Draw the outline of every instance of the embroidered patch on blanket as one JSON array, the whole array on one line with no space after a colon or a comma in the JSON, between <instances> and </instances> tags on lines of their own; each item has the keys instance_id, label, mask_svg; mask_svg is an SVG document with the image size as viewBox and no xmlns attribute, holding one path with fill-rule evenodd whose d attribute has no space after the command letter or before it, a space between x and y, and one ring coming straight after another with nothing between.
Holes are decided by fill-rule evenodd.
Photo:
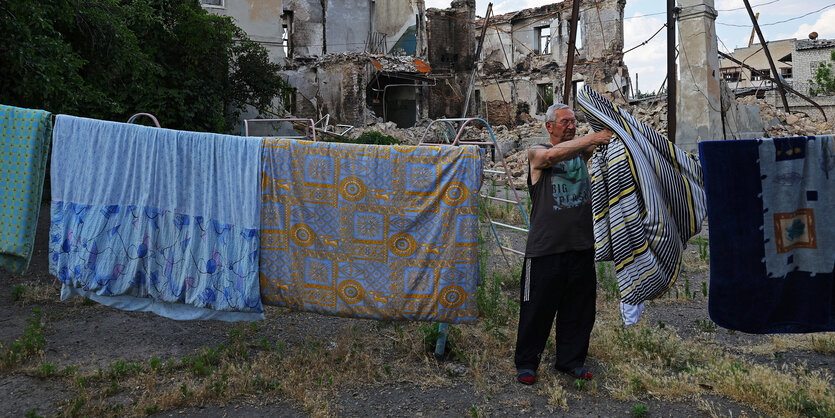
<instances>
[{"instance_id":1,"label":"embroidered patch on blanket","mask_svg":"<svg viewBox=\"0 0 835 418\"><path fill-rule=\"evenodd\" d=\"M703 142L699 145L704 171L709 213L710 241L710 290L708 306L712 320L723 327L751 333L796 333L835 331L835 171L835 150L832 135L809 137Z\"/></svg>"}]
</instances>

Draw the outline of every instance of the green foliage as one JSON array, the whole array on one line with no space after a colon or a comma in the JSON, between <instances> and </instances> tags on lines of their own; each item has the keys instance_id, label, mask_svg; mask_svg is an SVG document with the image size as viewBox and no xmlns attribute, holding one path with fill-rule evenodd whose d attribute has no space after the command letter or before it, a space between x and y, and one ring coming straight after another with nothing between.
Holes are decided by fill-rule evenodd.
<instances>
[{"instance_id":1,"label":"green foliage","mask_svg":"<svg viewBox=\"0 0 835 418\"><path fill-rule=\"evenodd\" d=\"M809 90L811 96L827 95L835 93L835 73L833 73L832 63L827 63L821 62L818 67L814 75L812 80L809 80L810 85ZM833 50L830 55L830 60L835 61L835 50Z\"/></svg>"},{"instance_id":2,"label":"green foliage","mask_svg":"<svg viewBox=\"0 0 835 418\"><path fill-rule=\"evenodd\" d=\"M718 326L712 321L708 319L705 320L697 319L695 321L697 329L702 332L715 332Z\"/></svg>"},{"instance_id":3,"label":"green foliage","mask_svg":"<svg viewBox=\"0 0 835 418\"><path fill-rule=\"evenodd\" d=\"M147 112L156 115L163 127L201 131L224 132L239 116L237 108L247 103L262 111L270 107L272 99L292 89L277 74L279 66L269 61L266 50L251 40L228 18L207 13L196 0L58 0L47 2L10 0L0 3L0 27L4 27L4 42L0 52L0 103L110 120L125 121L132 113Z\"/></svg>"},{"instance_id":4,"label":"green foliage","mask_svg":"<svg viewBox=\"0 0 835 418\"><path fill-rule=\"evenodd\" d=\"M598 282L605 292L606 300L620 300L620 292L616 276L614 270L614 265L607 262L597 262L597 272Z\"/></svg>"},{"instance_id":5,"label":"green foliage","mask_svg":"<svg viewBox=\"0 0 835 418\"><path fill-rule=\"evenodd\" d=\"M44 377L49 377L56 373L56 366L50 363L42 363L36 370L36 372L39 376Z\"/></svg>"},{"instance_id":6,"label":"green foliage","mask_svg":"<svg viewBox=\"0 0 835 418\"><path fill-rule=\"evenodd\" d=\"M803 388L801 388L796 391L790 391L790 397L785 401L788 408L796 411L804 416L811 417L831 417L831 410L828 410L827 405L811 399Z\"/></svg>"},{"instance_id":7,"label":"green foliage","mask_svg":"<svg viewBox=\"0 0 835 418\"><path fill-rule=\"evenodd\" d=\"M109 366L108 375L111 378L117 379L126 376L135 375L140 373L142 369L142 365L132 362L127 362L121 359L114 362Z\"/></svg>"},{"instance_id":8,"label":"green foliage","mask_svg":"<svg viewBox=\"0 0 835 418\"><path fill-rule=\"evenodd\" d=\"M42 314L40 309L33 309L33 315L26 319L26 328L23 335L13 342L10 346L0 345L0 355L4 366L10 368L25 360L41 353L45 343L45 339L43 335Z\"/></svg>"},{"instance_id":9,"label":"green foliage","mask_svg":"<svg viewBox=\"0 0 835 418\"><path fill-rule=\"evenodd\" d=\"M694 240L698 247L699 257L701 261L705 262L709 260L709 241L699 236Z\"/></svg>"},{"instance_id":10,"label":"green foliage","mask_svg":"<svg viewBox=\"0 0 835 418\"><path fill-rule=\"evenodd\" d=\"M25 415L26 418L42 418L42 416L40 415L38 415L37 410L33 410L35 409L28 411Z\"/></svg>"},{"instance_id":11,"label":"green foliage","mask_svg":"<svg viewBox=\"0 0 835 418\"><path fill-rule=\"evenodd\" d=\"M630 415L635 418L641 418L647 416L648 412L648 409L646 405L642 404L637 404L632 407L632 408L630 412Z\"/></svg>"},{"instance_id":12,"label":"green foliage","mask_svg":"<svg viewBox=\"0 0 835 418\"><path fill-rule=\"evenodd\" d=\"M24 285L14 285L12 289L12 300L15 302L21 301L26 291L26 286Z\"/></svg>"},{"instance_id":13,"label":"green foliage","mask_svg":"<svg viewBox=\"0 0 835 418\"><path fill-rule=\"evenodd\" d=\"M322 139L327 142L336 142L357 144L376 145L395 145L400 142L395 138L377 131L367 131L355 138L343 137L335 138L326 136Z\"/></svg>"},{"instance_id":14,"label":"green foliage","mask_svg":"<svg viewBox=\"0 0 835 418\"><path fill-rule=\"evenodd\" d=\"M212 374L215 366L219 365L226 348L226 347L222 344L215 348L204 346L193 356L187 356L182 359L182 365L184 366L193 373L198 376L206 376Z\"/></svg>"}]
</instances>

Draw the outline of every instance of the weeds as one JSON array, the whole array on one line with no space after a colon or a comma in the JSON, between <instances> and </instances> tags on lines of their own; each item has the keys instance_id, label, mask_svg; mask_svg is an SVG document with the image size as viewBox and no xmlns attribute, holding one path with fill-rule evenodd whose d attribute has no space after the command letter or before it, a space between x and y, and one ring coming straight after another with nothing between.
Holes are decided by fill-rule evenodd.
<instances>
[{"instance_id":1,"label":"weeds","mask_svg":"<svg viewBox=\"0 0 835 418\"><path fill-rule=\"evenodd\" d=\"M603 289L607 301L620 300L620 292L616 276L614 270L614 266L608 262L597 262L597 274L598 282Z\"/></svg>"},{"instance_id":2,"label":"weeds","mask_svg":"<svg viewBox=\"0 0 835 418\"><path fill-rule=\"evenodd\" d=\"M715 332L718 326L712 321L708 319L705 320L697 319L695 321L697 330L701 332Z\"/></svg>"},{"instance_id":3,"label":"weeds","mask_svg":"<svg viewBox=\"0 0 835 418\"><path fill-rule=\"evenodd\" d=\"M132 362L127 362L120 359L111 364L108 371L107 376L112 379L118 379L123 377L128 376L139 374L142 370L142 365Z\"/></svg>"},{"instance_id":4,"label":"weeds","mask_svg":"<svg viewBox=\"0 0 835 418\"><path fill-rule=\"evenodd\" d=\"M828 335L824 335L819 337L811 337L810 345L810 349L816 352L824 354L835 354L835 333L829 333Z\"/></svg>"},{"instance_id":5,"label":"weeds","mask_svg":"<svg viewBox=\"0 0 835 418\"><path fill-rule=\"evenodd\" d=\"M13 302L17 302L21 301L27 289L26 286L22 285L14 285L12 289L12 294L11 294Z\"/></svg>"},{"instance_id":6,"label":"weeds","mask_svg":"<svg viewBox=\"0 0 835 418\"><path fill-rule=\"evenodd\" d=\"M699 257L702 262L708 262L709 258L709 253L708 248L709 242L700 236L697 239Z\"/></svg>"},{"instance_id":7,"label":"weeds","mask_svg":"<svg viewBox=\"0 0 835 418\"><path fill-rule=\"evenodd\" d=\"M630 411L630 415L635 418L642 418L647 416L648 414L648 409L646 405L642 404L635 404Z\"/></svg>"},{"instance_id":8,"label":"weeds","mask_svg":"<svg viewBox=\"0 0 835 418\"><path fill-rule=\"evenodd\" d=\"M26 319L26 327L23 335L13 342L10 346L0 345L0 351L2 355L3 368L12 368L34 356L41 354L45 343L45 339L43 335L42 314L40 309L34 309L32 315Z\"/></svg>"}]
</instances>

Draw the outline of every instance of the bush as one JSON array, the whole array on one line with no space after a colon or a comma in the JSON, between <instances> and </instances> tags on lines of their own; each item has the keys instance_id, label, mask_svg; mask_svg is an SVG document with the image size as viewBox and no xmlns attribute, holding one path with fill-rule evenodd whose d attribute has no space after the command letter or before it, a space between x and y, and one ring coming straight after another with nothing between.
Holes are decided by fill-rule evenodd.
<instances>
[{"instance_id":1,"label":"bush","mask_svg":"<svg viewBox=\"0 0 835 418\"><path fill-rule=\"evenodd\" d=\"M382 134L381 132L375 131L366 131L356 138L340 137L338 138L324 137L324 140L328 142L336 142L357 144L376 145L395 145L399 143L397 139L391 136Z\"/></svg>"},{"instance_id":2,"label":"bush","mask_svg":"<svg viewBox=\"0 0 835 418\"><path fill-rule=\"evenodd\" d=\"M274 99L290 88L277 74L281 67L269 61L266 50L247 36L230 18L209 14L194 0L57 0L46 2L10 0L0 3L0 26L4 31L4 42L0 52L0 103L101 119L124 121L135 112L153 113L166 128L224 133L240 117L236 110L247 103L265 111Z\"/></svg>"}]
</instances>

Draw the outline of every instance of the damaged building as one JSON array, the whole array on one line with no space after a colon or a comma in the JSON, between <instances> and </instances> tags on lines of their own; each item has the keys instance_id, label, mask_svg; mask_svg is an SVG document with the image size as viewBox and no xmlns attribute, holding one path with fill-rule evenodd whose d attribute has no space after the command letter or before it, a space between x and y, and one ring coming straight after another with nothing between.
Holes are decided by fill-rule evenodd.
<instances>
[{"instance_id":1,"label":"damaged building","mask_svg":"<svg viewBox=\"0 0 835 418\"><path fill-rule=\"evenodd\" d=\"M294 89L280 113L318 120L329 114L330 121L358 126L383 117L404 126L413 126L421 112L421 98L414 85L430 84L426 75L429 67L421 57L425 56L426 44L425 9L423 0L201 0L203 7L213 13L233 17L250 38L258 42L267 49L272 60L284 66L280 74Z\"/></svg>"},{"instance_id":2,"label":"damaged building","mask_svg":"<svg viewBox=\"0 0 835 418\"><path fill-rule=\"evenodd\" d=\"M413 126L425 118L461 117L473 69L477 70L467 115L483 117L492 124L514 124L520 121L542 118L548 105L563 95L572 3L568 1L491 17L480 55L476 57L483 20L476 17L475 0L454 0L447 9L425 9L424 0L200 0L213 13L232 16L251 38L265 46L273 60L282 64L281 75L295 90L280 113L318 120L328 115L332 123L359 125L377 121L392 121L401 127ZM587 84L616 102L627 102L630 91L629 75L623 60L623 16L625 0L601 0L581 5L578 24L577 49L570 89L574 93L580 85Z\"/></svg>"},{"instance_id":3,"label":"damaged building","mask_svg":"<svg viewBox=\"0 0 835 418\"><path fill-rule=\"evenodd\" d=\"M526 114L541 120L546 109L554 100L561 101L567 87L572 102L580 86L586 84L617 103L627 103L630 93L630 79L623 58L623 17L625 0L606 0L581 4L577 27L575 63L570 86L564 86L568 48L572 2L568 1L496 16L487 32L482 54L482 64L479 70L479 81L476 85L480 104L480 113L492 124L508 124Z\"/></svg>"}]
</instances>

